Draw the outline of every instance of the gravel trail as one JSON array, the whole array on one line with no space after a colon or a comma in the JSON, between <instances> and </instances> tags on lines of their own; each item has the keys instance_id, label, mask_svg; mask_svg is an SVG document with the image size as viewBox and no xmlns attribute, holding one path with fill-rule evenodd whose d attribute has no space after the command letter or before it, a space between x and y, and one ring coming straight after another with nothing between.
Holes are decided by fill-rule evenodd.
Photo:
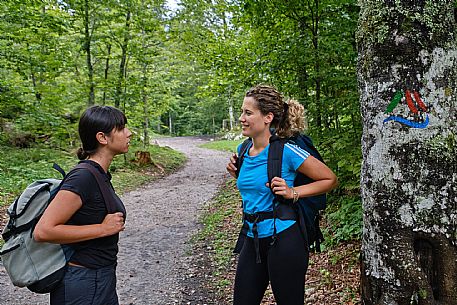
<instances>
[{"instance_id":1,"label":"gravel trail","mask_svg":"<svg viewBox=\"0 0 457 305\"><path fill-rule=\"evenodd\" d=\"M185 304L194 305L184 301L184 288L179 286L193 261L188 255L190 248L189 238L198 230L197 221L200 207L214 196L219 186L228 177L224 168L230 154L196 147L209 139L190 136L180 138L164 138L156 141L162 146L169 146L186 154L188 161L182 169L162 179L152 182L122 196L127 209L126 230L120 235L120 248L117 273L118 292L121 305L158 305ZM29 292L26 288L19 289L12 286L0 261L0 305L34 305L49 304L48 295L40 295Z\"/></svg>"}]
</instances>

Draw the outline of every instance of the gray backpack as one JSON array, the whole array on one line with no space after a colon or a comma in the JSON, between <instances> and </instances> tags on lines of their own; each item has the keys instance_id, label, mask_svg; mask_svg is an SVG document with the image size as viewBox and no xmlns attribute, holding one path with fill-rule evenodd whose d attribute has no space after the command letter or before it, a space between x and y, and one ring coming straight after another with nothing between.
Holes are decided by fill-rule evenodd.
<instances>
[{"instance_id":1,"label":"gray backpack","mask_svg":"<svg viewBox=\"0 0 457 305\"><path fill-rule=\"evenodd\" d=\"M59 284L65 273L67 263L74 251L71 246L34 241L33 234L34 228L43 213L62 185L63 180L53 179L44 179L33 182L23 192L8 208L9 220L2 233L5 243L0 251L1 260L13 284L19 287L26 287L30 290L37 293L49 293ZM96 179L107 207L108 213L113 213L112 196L107 190L107 186L102 176L94 166L87 163L80 163L74 169L84 168L90 171ZM65 178L65 173L58 165L54 164L54 168L58 170Z\"/></svg>"}]
</instances>

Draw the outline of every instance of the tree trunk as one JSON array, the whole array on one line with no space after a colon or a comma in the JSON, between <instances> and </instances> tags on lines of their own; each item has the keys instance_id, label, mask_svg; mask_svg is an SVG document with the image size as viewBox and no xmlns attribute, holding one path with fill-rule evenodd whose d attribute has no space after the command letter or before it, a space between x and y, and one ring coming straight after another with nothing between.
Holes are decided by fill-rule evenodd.
<instances>
[{"instance_id":1,"label":"tree trunk","mask_svg":"<svg viewBox=\"0 0 457 305\"><path fill-rule=\"evenodd\" d=\"M35 97L38 102L40 102L42 98L41 94L37 88L36 78L35 74L33 70L34 69L32 65L31 70L31 75L33 87L35 93Z\"/></svg>"},{"instance_id":2,"label":"tree trunk","mask_svg":"<svg viewBox=\"0 0 457 305\"><path fill-rule=\"evenodd\" d=\"M83 49L85 50L86 54L86 60L88 71L89 92L89 96L88 103L89 106L94 105L95 101L95 95L94 90L95 92L94 74L94 70L92 62L91 53L91 37L90 28L89 1L85 0L84 5L84 26L85 30L84 43Z\"/></svg>"},{"instance_id":3,"label":"tree trunk","mask_svg":"<svg viewBox=\"0 0 457 305\"><path fill-rule=\"evenodd\" d=\"M105 62L104 76L105 84L103 93L103 97L102 104L105 105L106 103L106 92L108 87L108 83L109 67L110 67L109 62L111 54L111 45L109 42L107 45L107 54Z\"/></svg>"},{"instance_id":4,"label":"tree trunk","mask_svg":"<svg viewBox=\"0 0 457 305\"><path fill-rule=\"evenodd\" d=\"M173 133L173 124L172 117L172 113L173 112L169 111L169 134L172 135Z\"/></svg>"},{"instance_id":5,"label":"tree trunk","mask_svg":"<svg viewBox=\"0 0 457 305\"><path fill-rule=\"evenodd\" d=\"M122 90L123 92L123 84L125 80L126 71L127 55L128 46L130 34L129 32L131 15L130 7L129 6L126 16L126 20L124 38L121 48L122 51L120 64L119 69L119 73L118 82L116 86L116 93L114 98L115 102L115 107L119 108L121 99L123 95Z\"/></svg>"},{"instance_id":6,"label":"tree trunk","mask_svg":"<svg viewBox=\"0 0 457 305\"><path fill-rule=\"evenodd\" d=\"M299 27L301 32L304 33L308 30L311 34L311 37L313 49L314 72L313 80L315 87L315 105L316 109L313 115L316 127L316 128L320 133L322 131L323 123L323 107L321 101L321 94L322 78L320 74L320 61L319 36L320 14L320 0L315 0L313 1L307 1L308 8L311 13L311 19L309 23L306 18L301 18L299 21Z\"/></svg>"},{"instance_id":7,"label":"tree trunk","mask_svg":"<svg viewBox=\"0 0 457 305\"><path fill-rule=\"evenodd\" d=\"M159 133L160 134L162 130L162 118L160 114L157 119L158 119L157 128L157 133Z\"/></svg>"},{"instance_id":8,"label":"tree trunk","mask_svg":"<svg viewBox=\"0 0 457 305\"><path fill-rule=\"evenodd\" d=\"M149 146L149 111L148 96L146 91L147 83L147 64L143 62L143 69L142 74L143 72L142 88L141 93L143 105L143 147L145 147Z\"/></svg>"},{"instance_id":9,"label":"tree trunk","mask_svg":"<svg viewBox=\"0 0 457 305\"><path fill-rule=\"evenodd\" d=\"M212 127L213 133L215 136L216 132L216 127L215 118L213 114L212 119Z\"/></svg>"},{"instance_id":10,"label":"tree trunk","mask_svg":"<svg viewBox=\"0 0 457 305\"><path fill-rule=\"evenodd\" d=\"M300 90L298 96L300 100L306 100L308 93L308 88L307 84L309 77L305 65L301 65L303 66L298 67L298 71L297 76L298 87Z\"/></svg>"},{"instance_id":11,"label":"tree trunk","mask_svg":"<svg viewBox=\"0 0 457 305\"><path fill-rule=\"evenodd\" d=\"M362 299L364 305L457 305L457 299L457 121L457 46L455 36L454 1L362 0L357 38L359 51L358 72L361 106L363 118L363 136L362 140L363 160L361 185L364 213L364 227L362 245Z\"/></svg>"},{"instance_id":12,"label":"tree trunk","mask_svg":"<svg viewBox=\"0 0 457 305\"><path fill-rule=\"evenodd\" d=\"M235 120L233 107L233 103L231 95L231 86L230 84L228 95L228 104L230 126L230 130L233 130L235 124Z\"/></svg>"},{"instance_id":13,"label":"tree trunk","mask_svg":"<svg viewBox=\"0 0 457 305\"><path fill-rule=\"evenodd\" d=\"M32 56L29 51L29 54L30 72L33 88L34 94L37 101L40 102L42 98L41 93L38 89L37 86L37 84L35 72L35 68L33 62ZM27 50L30 50L30 48L29 43L26 43L27 47Z\"/></svg>"},{"instance_id":14,"label":"tree trunk","mask_svg":"<svg viewBox=\"0 0 457 305\"><path fill-rule=\"evenodd\" d=\"M149 151L136 151L135 154L135 162L139 163L138 164L143 166L152 163L152 159Z\"/></svg>"}]
</instances>

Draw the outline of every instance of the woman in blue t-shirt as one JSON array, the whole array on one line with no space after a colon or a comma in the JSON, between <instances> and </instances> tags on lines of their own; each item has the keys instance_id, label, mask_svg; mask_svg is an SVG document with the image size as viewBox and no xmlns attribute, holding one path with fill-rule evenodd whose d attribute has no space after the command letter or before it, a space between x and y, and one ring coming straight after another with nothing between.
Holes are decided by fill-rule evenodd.
<instances>
[{"instance_id":1,"label":"woman in blue t-shirt","mask_svg":"<svg viewBox=\"0 0 457 305\"><path fill-rule=\"evenodd\" d=\"M284 220L268 218L261 221L251 221L262 213L272 211L274 194L295 201L302 197L312 196L328 192L337 185L337 179L334 173L324 164L299 147L288 143L284 147L281 178L275 176L269 183L267 171L267 162L269 147L270 129L274 127L278 136L282 138L289 137L304 129L304 109L298 102L291 100L286 103L279 92L271 86L259 85L252 88L246 93L241 110L240 122L243 136L252 138L252 144L246 151L236 184L243 200L243 212L249 229L239 256L234 288L234 305L251 305L260 304L269 282L278 305L303 305L305 276L308 265L309 253L298 225L295 220ZM315 181L305 185L293 187L293 182L299 171ZM226 170L236 179L236 164L237 154L231 157ZM254 222L256 226L256 237L254 237L253 228ZM272 238L276 229L276 239Z\"/></svg>"},{"instance_id":2,"label":"woman in blue t-shirt","mask_svg":"<svg viewBox=\"0 0 457 305\"><path fill-rule=\"evenodd\" d=\"M111 176L108 170L115 155L127 153L132 133L126 126L127 120L124 114L118 109L108 106L92 106L83 113L79 121L79 134L82 144L77 154L81 162L89 164L107 181L108 192L112 195L112 207L115 213L108 213L107 206L96 179L88 169L77 168L71 171L65 178L60 189L40 219L34 231L34 237L37 241L64 244L74 252L69 259L67 268L63 279L50 295L50 305L119 305L116 289L116 272L119 232L124 230L126 212L123 203L115 193L110 182Z\"/></svg>"}]
</instances>

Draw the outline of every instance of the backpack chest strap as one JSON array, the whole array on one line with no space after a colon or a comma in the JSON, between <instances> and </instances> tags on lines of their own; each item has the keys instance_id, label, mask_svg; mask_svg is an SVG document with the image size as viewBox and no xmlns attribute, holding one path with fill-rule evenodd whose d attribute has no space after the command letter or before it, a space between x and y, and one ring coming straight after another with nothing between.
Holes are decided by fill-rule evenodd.
<instances>
[{"instance_id":1,"label":"backpack chest strap","mask_svg":"<svg viewBox=\"0 0 457 305\"><path fill-rule=\"evenodd\" d=\"M273 211L268 211L270 212L260 212L252 214L246 213L243 212L243 219L251 223L257 223L264 220L274 218L274 214Z\"/></svg>"},{"instance_id":2,"label":"backpack chest strap","mask_svg":"<svg viewBox=\"0 0 457 305\"><path fill-rule=\"evenodd\" d=\"M297 220L297 211L291 204L285 203L280 203L275 209L274 211L264 212L260 212L253 214L243 213L243 219L251 223L257 223L264 220L277 218L281 220Z\"/></svg>"},{"instance_id":3,"label":"backpack chest strap","mask_svg":"<svg viewBox=\"0 0 457 305\"><path fill-rule=\"evenodd\" d=\"M252 227L252 231L254 238L254 244L256 255L256 263L261 263L260 250L258 232L258 228L257 223L267 219L275 219L277 218L283 220L297 220L297 213L291 205L285 204L280 204L272 211L264 212L260 212L253 214L243 213L243 219L253 224ZM242 230L239 234L247 234L248 228L247 224L248 223L244 222ZM276 227L273 236L273 242L276 237Z\"/></svg>"}]
</instances>

